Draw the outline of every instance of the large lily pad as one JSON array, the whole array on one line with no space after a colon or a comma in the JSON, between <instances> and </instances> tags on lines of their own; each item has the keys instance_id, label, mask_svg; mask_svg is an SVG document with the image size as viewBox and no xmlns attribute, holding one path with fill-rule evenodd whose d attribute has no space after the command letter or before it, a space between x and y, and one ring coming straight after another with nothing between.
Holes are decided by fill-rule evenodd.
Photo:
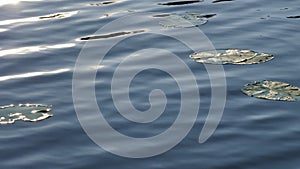
<instances>
[{"instance_id":1,"label":"large lily pad","mask_svg":"<svg viewBox=\"0 0 300 169\"><path fill-rule=\"evenodd\" d=\"M300 101L300 88L291 85L283 82L273 81L269 81L265 80L260 82L256 82L252 84L247 84L242 90L242 92L249 96L264 99L272 100L291 101Z\"/></svg>"},{"instance_id":2,"label":"large lily pad","mask_svg":"<svg viewBox=\"0 0 300 169\"><path fill-rule=\"evenodd\" d=\"M224 50L216 50L197 52L190 55L190 58L194 59L196 62L212 64L255 64L259 63L266 62L273 59L273 55L270 54L260 53L254 51L248 50L231 49L228 49Z\"/></svg>"},{"instance_id":3,"label":"large lily pad","mask_svg":"<svg viewBox=\"0 0 300 169\"><path fill-rule=\"evenodd\" d=\"M30 122L34 122L38 121L43 120L52 116L54 116L48 112L52 111L51 110L50 106L39 104L26 104L12 105L14 104L10 105L2 106L0 108L0 124L11 124L15 122L16 120L20 120Z\"/></svg>"},{"instance_id":4,"label":"large lily pad","mask_svg":"<svg viewBox=\"0 0 300 169\"><path fill-rule=\"evenodd\" d=\"M193 13L190 13L186 14L172 14L168 15L159 22L162 26L168 27L181 28L195 27L207 23L207 18L205 14Z\"/></svg>"}]
</instances>

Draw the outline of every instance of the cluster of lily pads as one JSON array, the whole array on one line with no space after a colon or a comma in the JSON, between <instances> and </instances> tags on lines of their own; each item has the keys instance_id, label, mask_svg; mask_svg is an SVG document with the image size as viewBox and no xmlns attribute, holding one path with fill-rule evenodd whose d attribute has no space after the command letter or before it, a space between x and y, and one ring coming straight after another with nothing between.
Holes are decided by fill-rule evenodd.
<instances>
[{"instance_id":1,"label":"cluster of lily pads","mask_svg":"<svg viewBox=\"0 0 300 169\"><path fill-rule=\"evenodd\" d=\"M270 61L274 58L272 54L260 53L251 50L235 49L218 49L220 50L201 51L191 54L190 58L197 62L201 63L210 64L219 64L226 65L224 64L243 65L256 64ZM291 85L283 82L273 81L263 80L265 81L256 82L249 84L245 85L241 92L249 96L258 98L271 100L290 101L300 101L300 88ZM207 23L209 17L216 15L208 15L196 13L187 13L185 14L175 14L165 15L164 19L160 21L160 24L165 27L182 28L196 27Z\"/></svg>"},{"instance_id":2,"label":"cluster of lily pads","mask_svg":"<svg viewBox=\"0 0 300 169\"><path fill-rule=\"evenodd\" d=\"M212 64L224 64L243 65L256 64L270 61L274 58L272 54L260 53L251 50L233 49L219 49L221 50L205 51L201 51L191 54L190 58L199 63ZM245 94L252 97L271 100L290 101L300 101L300 88L283 82L263 80L265 81L256 82L245 85L242 91ZM29 122L34 122L46 119L53 116L53 115L49 113L51 110L51 106L39 104L20 104L18 105L12 105L0 106L0 124L11 124L18 120ZM155 17L163 17L159 24L165 27L182 28L197 27L207 23L209 19L217 14L184 13L186 14L169 14L157 16ZM81 38L81 40L87 40L111 37L142 32L144 31L134 31L132 32L123 32L100 36L88 37ZM191 0L189 1L184 1L161 3L158 5L180 5L200 2L203 0ZM62 18L74 14L72 13L59 13L40 17L38 19ZM93 6L100 6L113 3L111 0L96 4L90 4ZM231 0L216 0L212 2L215 3L226 1L233 1ZM300 16L291 16L287 18L299 18Z\"/></svg>"},{"instance_id":3,"label":"cluster of lily pads","mask_svg":"<svg viewBox=\"0 0 300 169\"><path fill-rule=\"evenodd\" d=\"M16 105L10 104L12 105L1 106L0 109L0 124L11 124L18 120L19 120L27 122L34 122L43 120L53 116L53 115L49 113L51 110L51 106L39 104L22 104Z\"/></svg>"}]
</instances>

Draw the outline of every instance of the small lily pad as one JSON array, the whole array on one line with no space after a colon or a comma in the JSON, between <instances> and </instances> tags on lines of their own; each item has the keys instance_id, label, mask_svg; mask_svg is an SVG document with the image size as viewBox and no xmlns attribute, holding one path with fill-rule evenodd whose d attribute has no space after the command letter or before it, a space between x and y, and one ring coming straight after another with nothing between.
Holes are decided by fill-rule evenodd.
<instances>
[{"instance_id":1,"label":"small lily pad","mask_svg":"<svg viewBox=\"0 0 300 169\"><path fill-rule=\"evenodd\" d=\"M106 1L102 2L89 4L92 6L102 6L115 3L116 2L110 1Z\"/></svg>"},{"instance_id":2,"label":"small lily pad","mask_svg":"<svg viewBox=\"0 0 300 169\"><path fill-rule=\"evenodd\" d=\"M54 116L48 112L52 111L51 110L51 106L44 105L40 104L23 104L15 105L11 104L13 105L0 106L0 124L11 124L15 122L16 120L20 120L28 122L34 122L38 121L43 120L52 116Z\"/></svg>"},{"instance_id":3,"label":"small lily pad","mask_svg":"<svg viewBox=\"0 0 300 169\"><path fill-rule=\"evenodd\" d=\"M235 1L233 0L214 0L212 3L227 2L230 1Z\"/></svg>"},{"instance_id":4,"label":"small lily pad","mask_svg":"<svg viewBox=\"0 0 300 169\"><path fill-rule=\"evenodd\" d=\"M171 14L166 17L159 22L162 26L168 27L181 28L195 27L207 23L207 18L205 14L194 13L191 13L187 14Z\"/></svg>"},{"instance_id":5,"label":"small lily pad","mask_svg":"<svg viewBox=\"0 0 300 169\"><path fill-rule=\"evenodd\" d=\"M286 17L289 18L295 19L300 18L300 15L296 16L290 16Z\"/></svg>"},{"instance_id":6,"label":"small lily pad","mask_svg":"<svg viewBox=\"0 0 300 169\"><path fill-rule=\"evenodd\" d=\"M80 13L77 11L71 11L73 12L69 12L57 13L44 16L40 16L39 19L60 19L73 16L74 15Z\"/></svg>"},{"instance_id":7,"label":"small lily pad","mask_svg":"<svg viewBox=\"0 0 300 169\"><path fill-rule=\"evenodd\" d=\"M165 5L169 6L176 5L183 5L195 3L204 1L202 0L190 0L186 1L179 1L169 2L163 3L159 3L159 5Z\"/></svg>"},{"instance_id":8,"label":"small lily pad","mask_svg":"<svg viewBox=\"0 0 300 169\"><path fill-rule=\"evenodd\" d=\"M300 101L300 88L291 85L283 82L265 80L260 82L256 82L252 84L247 84L242 90L242 92L249 96L264 99L272 100L289 101Z\"/></svg>"},{"instance_id":9,"label":"small lily pad","mask_svg":"<svg viewBox=\"0 0 300 169\"><path fill-rule=\"evenodd\" d=\"M81 40L92 40L101 39L105 39L121 36L131 34L136 34L145 32L145 30L135 30L133 31L128 31L116 32L108 34L96 35L83 37L79 39Z\"/></svg>"},{"instance_id":10,"label":"small lily pad","mask_svg":"<svg viewBox=\"0 0 300 169\"><path fill-rule=\"evenodd\" d=\"M227 50L216 50L197 52L190 55L190 59L191 58L197 62L211 64L255 64L259 63L266 62L273 59L273 55L270 54L260 53L250 50L229 49L225 49Z\"/></svg>"}]
</instances>

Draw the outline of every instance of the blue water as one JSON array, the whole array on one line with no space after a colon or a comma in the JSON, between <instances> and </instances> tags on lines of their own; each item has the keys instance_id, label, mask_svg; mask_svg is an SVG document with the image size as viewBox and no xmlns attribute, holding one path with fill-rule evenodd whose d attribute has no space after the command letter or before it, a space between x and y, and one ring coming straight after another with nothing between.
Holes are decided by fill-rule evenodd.
<instances>
[{"instance_id":1,"label":"blue water","mask_svg":"<svg viewBox=\"0 0 300 169\"><path fill-rule=\"evenodd\" d=\"M42 168L46 169L61 168L65 169L112 168L162 168L166 169L193 168L201 169L220 168L293 169L298 169L300 153L300 125L299 102L285 102L262 100L248 97L239 91L245 84L257 80L277 80L300 86L299 77L299 19L286 17L300 15L300 0L281 1L277 0L269 1L265 0L235 1L214 3L210 0L185 5L169 6L157 5L162 2L157 0L147 1L117 0L113 3L100 6L92 6L100 1L61 0L41 1L28 1L11 4L0 2L0 73L1 105L24 103L40 103L53 105L53 117L37 123L16 122L12 125L0 125L0 168ZM101 149L89 138L81 127L74 109L72 94L72 77L76 60L85 42L78 39L94 34L98 29L116 19L137 12L176 13L192 12L218 15L209 19L208 23L199 27L217 49L231 48L248 49L273 54L275 59L269 62L255 65L224 65L227 83L227 100L222 119L216 131L208 141L203 144L198 144L198 138L210 105L211 94L209 79L204 66L188 58L189 51L182 44L174 43L169 39L141 33L126 42L120 43L118 48L108 54L103 71L98 71L95 90L98 103L111 125L119 131L127 135L137 137L148 137L156 135L168 128L176 118L180 104L180 93L175 81L166 73L156 70L148 70L140 73L132 82L130 96L134 106L141 111L149 108L148 95L151 90L158 88L164 90L168 98L166 113L152 124L137 124L124 120L114 107L109 93L113 71L121 59L135 51L149 46L172 50L188 65L196 76L201 96L199 115L194 126L187 136L174 148L160 155L143 159L134 159L119 157ZM39 17L62 12L73 12L72 16L61 18L39 19ZM109 43L111 38L98 40L103 43ZM112 29L110 33L119 32ZM133 43L136 39L140 43Z\"/></svg>"}]
</instances>

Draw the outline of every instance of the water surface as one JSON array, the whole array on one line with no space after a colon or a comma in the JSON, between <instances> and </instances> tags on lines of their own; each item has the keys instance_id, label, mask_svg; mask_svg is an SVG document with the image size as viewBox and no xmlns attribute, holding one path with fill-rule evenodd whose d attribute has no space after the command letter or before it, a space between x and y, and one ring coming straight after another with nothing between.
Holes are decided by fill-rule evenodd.
<instances>
[{"instance_id":1,"label":"water surface","mask_svg":"<svg viewBox=\"0 0 300 169\"><path fill-rule=\"evenodd\" d=\"M54 116L46 120L36 123L17 122L12 125L2 125L0 132L0 168L50 168L77 169L92 168L161 168L168 169L187 168L208 169L212 168L271 169L298 169L300 153L300 125L299 102L283 102L263 100L248 97L240 91L244 84L259 80L272 80L283 81L300 87L298 75L299 69L299 17L300 5L298 0L283 1L275 0L271 2L266 0L238 1L225 1L214 3L210 0L180 5L158 5L167 2L158 0L146 1L121 0L109 1L52 0L48 1L40 0L0 1L0 73L1 105L24 103L41 103L53 106L52 112ZM74 110L72 98L72 73L78 54L86 41L91 39L105 42L117 35L127 36L137 35L120 44L105 61L107 67L97 73L96 83L97 99L106 117L116 129L125 134L138 137L148 137L164 131L176 119L180 102L179 89L175 82L168 74L155 70L142 71L133 81L131 91L132 102L137 109L145 110L149 107L148 98L149 91L155 88L160 88L166 92L168 99L166 114L153 124L137 125L121 118L113 106L109 92L112 73L121 60L132 52L150 45L172 50L189 66L196 76L201 97L199 114L194 127L184 140L173 149L161 155L145 159L129 159L116 156L104 151L91 141L81 128ZM188 56L191 52L171 39L146 34L142 32L134 34L138 29L133 29L123 33L113 30L100 35L92 36L97 30L109 22L134 12L155 12L163 14L191 12L195 13L216 14L208 23L199 27L208 37L217 49L235 48L246 49L273 54L275 58L269 62L256 65L224 65L227 81L227 102L221 123L212 137L204 144L198 144L198 137L210 105L210 86L208 76L204 66L191 60ZM141 43L133 43L137 39Z\"/></svg>"}]
</instances>

